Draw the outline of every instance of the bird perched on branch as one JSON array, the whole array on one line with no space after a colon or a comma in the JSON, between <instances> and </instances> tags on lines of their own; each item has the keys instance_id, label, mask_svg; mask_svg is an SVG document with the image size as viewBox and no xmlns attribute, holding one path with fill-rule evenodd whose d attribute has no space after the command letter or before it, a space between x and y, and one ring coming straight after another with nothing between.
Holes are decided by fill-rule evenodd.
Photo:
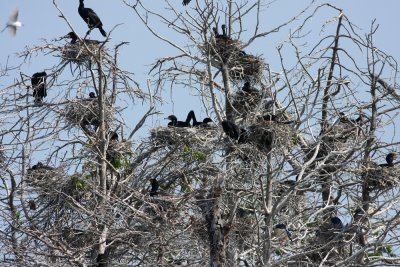
<instances>
[{"instance_id":1,"label":"bird perched on branch","mask_svg":"<svg viewBox=\"0 0 400 267\"><path fill-rule=\"evenodd\" d=\"M33 90L33 97L35 98L34 102L37 103L41 103L46 96L47 96L46 83L46 79L47 75L46 72L38 72L33 74L31 79L31 83Z\"/></svg>"},{"instance_id":2,"label":"bird perched on branch","mask_svg":"<svg viewBox=\"0 0 400 267\"><path fill-rule=\"evenodd\" d=\"M23 24L19 21L18 20L19 10L17 9L15 9L10 16L8 21L5 27L2 31L2 32L6 30L7 29L9 29L9 31L13 38L14 37L15 37L17 29L18 28L23 26Z\"/></svg>"},{"instance_id":3,"label":"bird perched on branch","mask_svg":"<svg viewBox=\"0 0 400 267\"><path fill-rule=\"evenodd\" d=\"M185 6L189 4L191 0L183 0L182 4Z\"/></svg>"},{"instance_id":4,"label":"bird perched on branch","mask_svg":"<svg viewBox=\"0 0 400 267\"><path fill-rule=\"evenodd\" d=\"M168 127L190 127L190 119L191 121L190 113L189 113L186 119L186 121L178 121L177 117L174 115L169 115L166 119L170 120L169 124L168 122Z\"/></svg>"},{"instance_id":5,"label":"bird perched on branch","mask_svg":"<svg viewBox=\"0 0 400 267\"><path fill-rule=\"evenodd\" d=\"M80 3L78 9L79 14L82 18L87 24L89 28L89 31L86 33L89 34L93 28L98 28L101 34L105 37L108 36L102 27L103 25L100 19L96 13L90 8L85 8L84 5L84 0L80 0Z\"/></svg>"},{"instance_id":6,"label":"bird perched on branch","mask_svg":"<svg viewBox=\"0 0 400 267\"><path fill-rule=\"evenodd\" d=\"M389 153L386 157L386 162L388 163L384 164L380 164L379 166L386 167L393 167L394 165L394 160L398 159L397 158L397 154L394 152Z\"/></svg>"}]
</instances>

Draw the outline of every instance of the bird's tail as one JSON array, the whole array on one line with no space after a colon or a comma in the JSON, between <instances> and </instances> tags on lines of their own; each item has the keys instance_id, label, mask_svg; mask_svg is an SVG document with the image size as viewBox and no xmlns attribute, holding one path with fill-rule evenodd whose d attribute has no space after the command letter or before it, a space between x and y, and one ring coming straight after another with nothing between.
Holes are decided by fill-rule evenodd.
<instances>
[{"instance_id":1,"label":"bird's tail","mask_svg":"<svg viewBox=\"0 0 400 267\"><path fill-rule=\"evenodd\" d=\"M99 29L102 35L105 37L107 36L107 34L103 28L101 27L99 27Z\"/></svg>"}]
</instances>

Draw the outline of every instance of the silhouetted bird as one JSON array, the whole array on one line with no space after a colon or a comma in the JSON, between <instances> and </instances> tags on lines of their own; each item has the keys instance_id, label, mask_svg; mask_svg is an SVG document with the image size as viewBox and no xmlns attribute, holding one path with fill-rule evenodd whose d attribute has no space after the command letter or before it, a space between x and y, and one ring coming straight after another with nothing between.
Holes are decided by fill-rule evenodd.
<instances>
[{"instance_id":1,"label":"silhouetted bird","mask_svg":"<svg viewBox=\"0 0 400 267\"><path fill-rule=\"evenodd\" d=\"M87 24L89 28L89 30L87 33L88 35L93 28L98 28L101 33L105 38L107 35L103 28L102 27L103 25L100 19L96 13L90 8L85 8L84 5L84 0L80 0L80 2L78 10L79 14L82 18Z\"/></svg>"},{"instance_id":2,"label":"silhouetted bird","mask_svg":"<svg viewBox=\"0 0 400 267\"><path fill-rule=\"evenodd\" d=\"M335 216L334 218L333 216L330 220L331 222L331 226L335 229L341 230L343 228L343 224L340 218L339 218Z\"/></svg>"},{"instance_id":3,"label":"silhouetted bird","mask_svg":"<svg viewBox=\"0 0 400 267\"><path fill-rule=\"evenodd\" d=\"M272 235L277 238L282 242L284 242L290 239L292 241L291 237L292 235L290 231L288 230L286 225L282 223L281 224L277 224L274 229Z\"/></svg>"},{"instance_id":4,"label":"silhouetted bird","mask_svg":"<svg viewBox=\"0 0 400 267\"><path fill-rule=\"evenodd\" d=\"M190 114L187 115L186 121L178 121L177 117L175 115L171 115L166 118L167 119L172 121L168 123L168 127L188 127L192 126L190 124L191 117L189 116Z\"/></svg>"},{"instance_id":5,"label":"silhouetted bird","mask_svg":"<svg viewBox=\"0 0 400 267\"><path fill-rule=\"evenodd\" d=\"M259 91L255 88L251 86L250 82L247 81L242 88L243 91L249 93L259 93Z\"/></svg>"},{"instance_id":6,"label":"silhouetted bird","mask_svg":"<svg viewBox=\"0 0 400 267\"><path fill-rule=\"evenodd\" d=\"M193 126L208 126L206 125L210 122L214 122L209 118L204 118L202 122L198 122L196 118L195 114L193 110L192 110L188 113L188 117L190 117L190 120L194 121L192 123Z\"/></svg>"},{"instance_id":7,"label":"silhouetted bird","mask_svg":"<svg viewBox=\"0 0 400 267\"><path fill-rule=\"evenodd\" d=\"M74 44L78 43L78 39L79 39L78 35L77 35L73 32L69 32L68 34L63 37L64 38L69 38L71 39L70 43L73 44ZM99 44L102 42L95 40L83 39L83 41L87 44Z\"/></svg>"},{"instance_id":8,"label":"silhouetted bird","mask_svg":"<svg viewBox=\"0 0 400 267\"><path fill-rule=\"evenodd\" d=\"M191 0L183 0L182 4L185 6L190 3Z\"/></svg>"},{"instance_id":9,"label":"silhouetted bird","mask_svg":"<svg viewBox=\"0 0 400 267\"><path fill-rule=\"evenodd\" d=\"M35 204L34 200L30 200L28 201L29 207L31 210L36 210L37 209L36 202Z\"/></svg>"},{"instance_id":10,"label":"silhouetted bird","mask_svg":"<svg viewBox=\"0 0 400 267\"><path fill-rule=\"evenodd\" d=\"M360 124L358 123L362 122L362 118L363 118L361 114L357 119L350 119L342 112L340 112L339 115L339 121L342 123L347 123Z\"/></svg>"},{"instance_id":11,"label":"silhouetted bird","mask_svg":"<svg viewBox=\"0 0 400 267\"><path fill-rule=\"evenodd\" d=\"M238 141L238 143L245 143L247 140L247 133L245 129L240 128L235 124L227 120L223 120L222 122L222 126L224 131L227 135L233 139Z\"/></svg>"},{"instance_id":12,"label":"silhouetted bird","mask_svg":"<svg viewBox=\"0 0 400 267\"><path fill-rule=\"evenodd\" d=\"M155 178L154 178L150 179L151 188L150 195L150 196L154 196L158 195L159 183Z\"/></svg>"},{"instance_id":13,"label":"silhouetted bird","mask_svg":"<svg viewBox=\"0 0 400 267\"><path fill-rule=\"evenodd\" d=\"M222 31L222 35L219 37L225 39L229 39L229 36L227 35L226 26L224 23L222 26L221 24Z\"/></svg>"},{"instance_id":14,"label":"silhouetted bird","mask_svg":"<svg viewBox=\"0 0 400 267\"><path fill-rule=\"evenodd\" d=\"M18 20L19 10L17 9L15 9L11 15L10 14L9 20L6 25L2 32L7 29L9 29L9 31L13 38L14 36L15 38L16 32L18 27L22 27L24 25L19 21Z\"/></svg>"},{"instance_id":15,"label":"silhouetted bird","mask_svg":"<svg viewBox=\"0 0 400 267\"><path fill-rule=\"evenodd\" d=\"M119 137L117 133L113 131L110 131L109 134L109 140L112 141L116 141L118 142Z\"/></svg>"},{"instance_id":16,"label":"silhouetted bird","mask_svg":"<svg viewBox=\"0 0 400 267\"><path fill-rule=\"evenodd\" d=\"M39 73L35 73L32 75L31 82L33 90L33 97L35 97L34 103L38 103L42 102L43 98L47 96L46 83L46 79L47 75L46 72L37 72Z\"/></svg>"},{"instance_id":17,"label":"silhouetted bird","mask_svg":"<svg viewBox=\"0 0 400 267\"><path fill-rule=\"evenodd\" d=\"M386 157L386 162L388 163L384 164L380 164L379 166L386 167L393 167L394 165L394 160L398 159L397 158L397 154L393 152L389 153Z\"/></svg>"},{"instance_id":18,"label":"silhouetted bird","mask_svg":"<svg viewBox=\"0 0 400 267\"><path fill-rule=\"evenodd\" d=\"M54 168L43 164L42 162L38 162L35 166L34 164L30 169L31 170L41 170L39 169L48 170L54 170Z\"/></svg>"},{"instance_id":19,"label":"silhouetted bird","mask_svg":"<svg viewBox=\"0 0 400 267\"><path fill-rule=\"evenodd\" d=\"M96 98L96 94L94 92L90 92L89 94L89 98L94 99Z\"/></svg>"}]
</instances>

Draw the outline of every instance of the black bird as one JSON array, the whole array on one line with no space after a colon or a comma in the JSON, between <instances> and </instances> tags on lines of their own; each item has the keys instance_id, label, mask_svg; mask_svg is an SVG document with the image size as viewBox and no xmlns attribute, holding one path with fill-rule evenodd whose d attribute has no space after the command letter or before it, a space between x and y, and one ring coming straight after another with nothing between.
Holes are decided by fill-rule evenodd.
<instances>
[{"instance_id":1,"label":"black bird","mask_svg":"<svg viewBox=\"0 0 400 267\"><path fill-rule=\"evenodd\" d=\"M363 116L361 115L356 119L350 119L342 112L340 112L339 115L339 120L341 123L345 123L360 124L361 121L362 123Z\"/></svg>"},{"instance_id":2,"label":"black bird","mask_svg":"<svg viewBox=\"0 0 400 267\"><path fill-rule=\"evenodd\" d=\"M119 137L117 133L113 131L110 131L109 134L109 140L112 141L116 141L118 142Z\"/></svg>"},{"instance_id":3,"label":"black bird","mask_svg":"<svg viewBox=\"0 0 400 267\"><path fill-rule=\"evenodd\" d=\"M189 4L191 0L183 0L182 4L185 6Z\"/></svg>"},{"instance_id":4,"label":"black bird","mask_svg":"<svg viewBox=\"0 0 400 267\"><path fill-rule=\"evenodd\" d=\"M87 33L88 35L93 28L98 28L101 33L105 38L107 35L103 28L102 27L103 25L100 19L96 13L90 8L85 8L84 5L84 0L80 0L80 2L78 10L79 14L82 18L87 24L89 28L89 30Z\"/></svg>"},{"instance_id":5,"label":"black bird","mask_svg":"<svg viewBox=\"0 0 400 267\"><path fill-rule=\"evenodd\" d=\"M394 165L394 160L398 159L397 158L397 154L393 152L389 153L386 157L386 160L387 164L381 164L378 166L387 167L393 167Z\"/></svg>"},{"instance_id":6,"label":"black bird","mask_svg":"<svg viewBox=\"0 0 400 267\"><path fill-rule=\"evenodd\" d=\"M331 222L331 226L335 229L341 230L343 228L343 224L340 218L339 218L335 216L334 218L333 216L330 220Z\"/></svg>"},{"instance_id":7,"label":"black bird","mask_svg":"<svg viewBox=\"0 0 400 267\"><path fill-rule=\"evenodd\" d=\"M30 169L31 170L38 170L42 169L47 170L51 170L55 169L51 167L43 164L42 162L38 162L37 164L32 166Z\"/></svg>"},{"instance_id":8,"label":"black bird","mask_svg":"<svg viewBox=\"0 0 400 267\"><path fill-rule=\"evenodd\" d=\"M222 122L222 126L224 131L227 135L233 139L238 141L238 143L245 143L247 140L247 133L245 129L240 128L235 124L227 120L223 120Z\"/></svg>"},{"instance_id":9,"label":"black bird","mask_svg":"<svg viewBox=\"0 0 400 267\"><path fill-rule=\"evenodd\" d=\"M168 123L168 127L190 127L190 119L191 121L190 113L189 113L186 119L186 121L178 121L177 117L175 115L171 115L166 118L167 119L172 121Z\"/></svg>"},{"instance_id":10,"label":"black bird","mask_svg":"<svg viewBox=\"0 0 400 267\"><path fill-rule=\"evenodd\" d=\"M222 35L219 37L225 39L229 39L228 34L227 36L226 26L224 23L222 26L221 24L222 31Z\"/></svg>"},{"instance_id":11,"label":"black bird","mask_svg":"<svg viewBox=\"0 0 400 267\"><path fill-rule=\"evenodd\" d=\"M37 72L32 75L31 82L33 90L33 97L35 97L34 103L41 103L43 100L47 95L46 85L46 81L47 73L45 72Z\"/></svg>"},{"instance_id":12,"label":"black bird","mask_svg":"<svg viewBox=\"0 0 400 267\"><path fill-rule=\"evenodd\" d=\"M291 237L292 235L290 231L287 228L285 224L281 223L276 225L273 231L273 236L278 238L281 242L284 242L290 239L292 241Z\"/></svg>"},{"instance_id":13,"label":"black bird","mask_svg":"<svg viewBox=\"0 0 400 267\"><path fill-rule=\"evenodd\" d=\"M91 99L95 99L96 98L96 94L94 92L90 92L89 95L90 100Z\"/></svg>"},{"instance_id":14,"label":"black bird","mask_svg":"<svg viewBox=\"0 0 400 267\"><path fill-rule=\"evenodd\" d=\"M155 178L154 178L150 179L151 188L150 195L150 196L154 196L158 195L159 183Z\"/></svg>"},{"instance_id":15,"label":"black bird","mask_svg":"<svg viewBox=\"0 0 400 267\"><path fill-rule=\"evenodd\" d=\"M78 35L77 35L73 32L69 32L68 34L63 37L64 38L69 38L71 39L70 43L72 44L76 44L77 43L79 38ZM95 40L83 39L83 41L87 44L99 44L102 42Z\"/></svg>"},{"instance_id":16,"label":"black bird","mask_svg":"<svg viewBox=\"0 0 400 267\"><path fill-rule=\"evenodd\" d=\"M208 126L206 125L210 122L214 122L209 118L204 118L202 122L198 122L195 116L195 114L193 110L191 110L188 114L188 118L189 116L192 121L193 121L192 124L194 126Z\"/></svg>"},{"instance_id":17,"label":"black bird","mask_svg":"<svg viewBox=\"0 0 400 267\"><path fill-rule=\"evenodd\" d=\"M255 88L251 86L250 82L247 81L242 88L243 91L249 93L258 93L259 91Z\"/></svg>"},{"instance_id":18,"label":"black bird","mask_svg":"<svg viewBox=\"0 0 400 267\"><path fill-rule=\"evenodd\" d=\"M32 210L36 210L37 208L36 204L34 200L29 200L28 203L30 209Z\"/></svg>"}]
</instances>

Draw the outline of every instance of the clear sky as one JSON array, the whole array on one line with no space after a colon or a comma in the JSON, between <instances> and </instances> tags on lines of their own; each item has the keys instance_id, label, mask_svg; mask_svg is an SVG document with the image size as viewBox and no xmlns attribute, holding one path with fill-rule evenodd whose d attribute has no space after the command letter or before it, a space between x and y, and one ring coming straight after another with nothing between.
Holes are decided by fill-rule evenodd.
<instances>
[{"instance_id":1,"label":"clear sky","mask_svg":"<svg viewBox=\"0 0 400 267\"><path fill-rule=\"evenodd\" d=\"M174 50L152 36L138 20L131 9L119 0L86 0L85 5L95 10L100 17L107 32L117 25L123 23L114 29L110 46L125 40L131 43L121 50L121 64L124 69L135 73L135 79L140 85L145 86L148 75L149 65L159 57L176 54ZM40 44L42 37L49 40L61 37L70 31L64 20L58 17L59 13L54 6L52 0L14 0L10 1L2 0L0 12L1 23L6 23L10 14L15 7L19 7L20 13L19 19L25 24L23 28L19 29L15 38L11 38L7 31L0 34L0 63L3 68L9 56L11 65L19 64L22 60L15 58L15 53L22 51L25 47ZM400 59L400 36L398 27L400 20L398 13L400 9L400 0L394 0L378 1L374 0L338 0L334 1L324 1L341 8L351 21L367 33L371 22L375 17L380 26L375 39L377 46L398 60ZM277 0L272 3L269 8L265 7L263 22L262 26L264 30L270 29L296 14L310 2L305 0ZM170 104L172 99L164 99L170 103L158 108L167 115L175 112L180 117L186 116L187 112L192 109L199 113L198 117L205 115L201 108L196 108L196 98L182 93L181 88L175 88L179 91L166 94L176 101L180 102L179 106ZM86 34L87 28L77 12L78 0L56 1L71 23L76 31L82 35ZM274 39L264 39L255 43L249 50L268 58L272 58L268 52L275 48L280 39L286 37L289 29L285 29ZM54 58L39 58L33 59L22 67L22 71L28 75L51 67L54 62ZM193 2L187 7L181 6L181 0L169 0L182 12L189 10ZM13 82L13 76L0 78L0 88ZM90 36L94 39L104 39L98 31L94 30ZM150 124L166 124L160 115L160 120L154 119ZM148 0L147 3L160 5L165 0ZM268 62L272 67L279 66L278 62ZM316 27L320 28L319 22L316 22ZM134 0L127 0L127 2L134 2ZM251 21L246 22L251 25Z\"/></svg>"}]
</instances>

